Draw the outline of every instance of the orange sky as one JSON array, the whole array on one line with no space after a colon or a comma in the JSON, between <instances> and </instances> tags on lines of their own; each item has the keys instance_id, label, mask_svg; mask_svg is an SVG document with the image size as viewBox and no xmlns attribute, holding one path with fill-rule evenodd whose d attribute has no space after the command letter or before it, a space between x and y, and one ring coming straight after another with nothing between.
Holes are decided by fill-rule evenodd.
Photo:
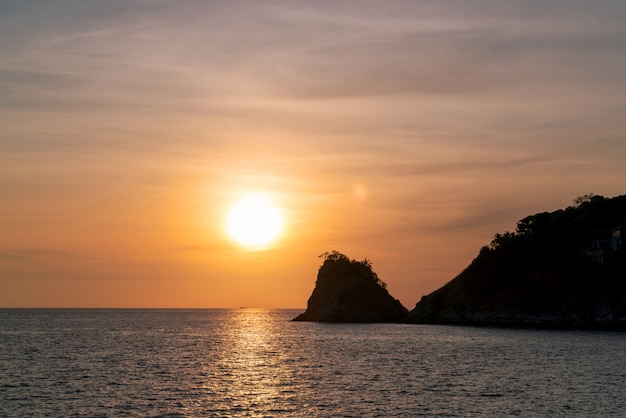
<instances>
[{"instance_id":1,"label":"orange sky","mask_svg":"<svg viewBox=\"0 0 626 418\"><path fill-rule=\"evenodd\" d=\"M86 2L77 0L37 2L10 0L0 6L0 307L306 307L323 251L338 250L355 259L368 258L393 295L408 307L458 274L497 233L509 230L525 215L567 207L576 196L592 192L608 197L626 193L626 4L622 1L520 1L510 4L489 1L291 2L282 1ZM224 235L224 221L229 205L245 192L268 192L285 214L284 233L272 248L249 252Z\"/></svg>"}]
</instances>

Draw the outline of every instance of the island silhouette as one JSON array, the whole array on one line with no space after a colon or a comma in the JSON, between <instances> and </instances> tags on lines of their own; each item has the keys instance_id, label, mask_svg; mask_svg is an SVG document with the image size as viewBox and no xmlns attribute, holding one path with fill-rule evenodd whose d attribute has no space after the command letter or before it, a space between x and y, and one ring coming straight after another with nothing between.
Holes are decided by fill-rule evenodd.
<instances>
[{"instance_id":1,"label":"island silhouette","mask_svg":"<svg viewBox=\"0 0 626 418\"><path fill-rule=\"evenodd\" d=\"M626 330L626 195L610 198L589 194L575 199L572 206L552 212L543 212L528 216L519 221L515 230L496 234L490 244L481 248L476 258L455 278L439 289L423 297L410 312L387 292L385 283L376 275L369 260L356 261L337 251L322 254L324 261L319 270L315 288L308 302L306 311L293 320L331 322L401 322L425 324L483 325L562 328L615 329Z\"/></svg>"},{"instance_id":2,"label":"island silhouette","mask_svg":"<svg viewBox=\"0 0 626 418\"><path fill-rule=\"evenodd\" d=\"M386 289L386 285L373 270L370 260L356 261L337 251L322 253L323 263L319 270L315 288L308 301L306 312L293 319L297 321L341 322L402 322L406 320L409 311L400 302L392 297Z\"/></svg>"}]
</instances>

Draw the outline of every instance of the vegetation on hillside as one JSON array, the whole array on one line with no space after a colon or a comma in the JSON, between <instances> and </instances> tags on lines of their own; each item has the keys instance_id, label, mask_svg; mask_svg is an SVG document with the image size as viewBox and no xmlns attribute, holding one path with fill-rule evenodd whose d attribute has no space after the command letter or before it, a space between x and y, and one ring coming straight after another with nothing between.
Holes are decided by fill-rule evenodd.
<instances>
[{"instance_id":1,"label":"vegetation on hillside","mask_svg":"<svg viewBox=\"0 0 626 418\"><path fill-rule=\"evenodd\" d=\"M499 318L531 317L553 317L556 322L578 324L597 322L602 315L608 322L626 314L626 236L616 240L612 234L626 223L626 195L609 199L589 194L575 199L573 206L553 212L544 212L529 216L519 221L515 230L496 234L489 246L483 247L478 255L460 275L442 288L422 298L412 313L413 319L422 322L476 322L478 318Z\"/></svg>"},{"instance_id":2,"label":"vegetation on hillside","mask_svg":"<svg viewBox=\"0 0 626 418\"><path fill-rule=\"evenodd\" d=\"M489 246L483 248L472 264L496 264L511 271L538 270L548 269L566 272L573 270L597 277L612 276L622 271L626 246L622 244L616 252L608 249L613 229L626 223L626 195L609 199L591 194L578 197L574 200L575 206L553 212L544 212L529 216L519 221L515 231L496 234ZM601 263L590 256L588 250L594 245L594 240L600 251L605 253ZM626 237L621 238L626 242Z\"/></svg>"},{"instance_id":3,"label":"vegetation on hillside","mask_svg":"<svg viewBox=\"0 0 626 418\"><path fill-rule=\"evenodd\" d=\"M371 281L384 289L387 289L387 284L379 278L377 274L372 269L372 264L370 260L366 259L359 261L352 259L345 255L335 250L322 253L319 257L323 259L323 263L319 270L336 269L363 279Z\"/></svg>"}]
</instances>

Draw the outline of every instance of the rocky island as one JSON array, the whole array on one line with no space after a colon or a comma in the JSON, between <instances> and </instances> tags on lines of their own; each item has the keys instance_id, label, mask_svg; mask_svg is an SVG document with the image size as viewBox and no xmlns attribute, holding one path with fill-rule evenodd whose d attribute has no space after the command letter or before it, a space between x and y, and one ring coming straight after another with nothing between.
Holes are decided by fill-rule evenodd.
<instances>
[{"instance_id":1,"label":"rocky island","mask_svg":"<svg viewBox=\"0 0 626 418\"><path fill-rule=\"evenodd\" d=\"M298 321L370 323L391 322L404 322L409 311L397 300L392 297L386 289L386 285L371 268L371 264L368 260L358 261L350 259L345 255L335 251L322 254L324 261L319 270L315 287L308 301L306 312L293 319Z\"/></svg>"},{"instance_id":2,"label":"rocky island","mask_svg":"<svg viewBox=\"0 0 626 418\"><path fill-rule=\"evenodd\" d=\"M464 271L444 286L421 299L410 312L388 293L385 284L374 272L369 260L355 261L336 251L323 254L324 261L318 272L316 284L305 312L293 320L300 321L343 322L404 322L421 324L484 325L563 328L608 329L626 330L626 195L609 198L590 194L574 199L574 205L562 210L538 213L520 220L515 231L496 234L490 244L482 248L477 256Z\"/></svg>"},{"instance_id":3,"label":"rocky island","mask_svg":"<svg viewBox=\"0 0 626 418\"><path fill-rule=\"evenodd\" d=\"M446 285L421 299L409 315L408 322L427 324L461 324L567 328L626 329L626 195L609 199L591 194L576 198L575 205L563 210L539 213L520 220L515 231L496 234L490 245L483 247L478 255L466 269Z\"/></svg>"},{"instance_id":4,"label":"rocky island","mask_svg":"<svg viewBox=\"0 0 626 418\"><path fill-rule=\"evenodd\" d=\"M422 324L437 324L564 328L607 329L626 330L626 195L609 198L591 194L576 198L573 205L563 210L538 213L520 220L514 232L496 233L491 243L483 248L466 269L443 287L423 297L410 312L388 293L385 285L372 270L369 260L355 261L336 251L323 254L324 261L319 270L316 285L305 312L293 320L300 321L341 322L404 322Z\"/></svg>"}]
</instances>

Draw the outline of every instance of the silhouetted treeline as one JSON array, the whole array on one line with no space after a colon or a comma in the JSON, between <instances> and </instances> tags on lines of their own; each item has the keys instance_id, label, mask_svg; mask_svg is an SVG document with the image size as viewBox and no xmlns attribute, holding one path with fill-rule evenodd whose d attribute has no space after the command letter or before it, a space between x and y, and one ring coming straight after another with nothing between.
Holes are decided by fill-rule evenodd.
<instances>
[{"instance_id":1,"label":"silhouetted treeline","mask_svg":"<svg viewBox=\"0 0 626 418\"><path fill-rule=\"evenodd\" d=\"M361 261L354 260L335 250L323 253L319 257L324 259L319 271L333 269L339 272L346 274L354 275L363 279L372 281L384 289L387 289L387 284L379 278L377 274L372 269L372 263L367 258Z\"/></svg>"}]
</instances>

